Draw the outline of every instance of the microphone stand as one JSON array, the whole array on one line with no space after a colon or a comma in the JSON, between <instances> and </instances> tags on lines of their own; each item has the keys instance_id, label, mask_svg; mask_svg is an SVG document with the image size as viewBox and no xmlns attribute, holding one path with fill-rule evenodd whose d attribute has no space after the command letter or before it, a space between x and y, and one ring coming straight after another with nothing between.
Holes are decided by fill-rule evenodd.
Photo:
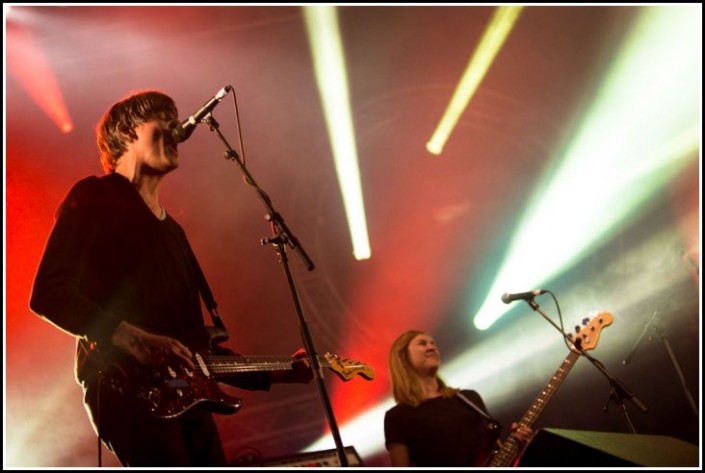
<instances>
[{"instance_id":1,"label":"microphone stand","mask_svg":"<svg viewBox=\"0 0 705 473\"><path fill-rule=\"evenodd\" d=\"M300 301L289 266L286 246L289 245L302 259L306 267L310 271L314 269L314 265L297 239L287 226L282 217L274 208L268 196L257 184L245 166L244 162L232 148L220 131L218 122L209 113L203 120L211 130L216 132L227 148L224 158L234 160L239 166L247 183L253 187L267 210L265 219L271 223L273 236L259 240L261 245L271 244L275 247L280 263L283 267L291 292L298 317L299 325L305 349L308 355L327 419L336 447L337 454L342 467L349 467L348 462L329 398L325 387L321 365L301 306Z\"/></svg>"},{"instance_id":2,"label":"microphone stand","mask_svg":"<svg viewBox=\"0 0 705 473\"><path fill-rule=\"evenodd\" d=\"M533 310L538 312L552 325L557 329L565 339L569 342L604 375L612 387L608 403L612 401L616 404L619 410L624 416L628 428L631 433L637 433L629 416L623 401L624 397L634 404L643 413L647 413L648 409L624 383L618 379L613 377L600 362L583 350L581 346L581 340L578 336L574 339L568 334L563 333L561 329L542 311L532 296L525 300ZM604 409L607 410L607 404Z\"/></svg>"},{"instance_id":3,"label":"microphone stand","mask_svg":"<svg viewBox=\"0 0 705 473\"><path fill-rule=\"evenodd\" d=\"M670 359L678 376L682 388L692 410L696 417L698 416L698 408L690 391L687 386L683 373L672 349L670 342L657 322L657 317L661 310L656 309L653 315L647 324L630 352L622 362L625 365L629 363L635 354L646 334L650 331L658 336L666 349Z\"/></svg>"}]
</instances>

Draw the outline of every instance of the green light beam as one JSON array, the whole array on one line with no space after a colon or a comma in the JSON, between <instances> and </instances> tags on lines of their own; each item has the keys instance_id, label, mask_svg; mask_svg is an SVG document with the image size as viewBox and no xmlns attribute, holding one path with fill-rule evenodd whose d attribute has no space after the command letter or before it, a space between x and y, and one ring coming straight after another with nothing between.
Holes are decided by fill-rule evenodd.
<instances>
[{"instance_id":1,"label":"green light beam","mask_svg":"<svg viewBox=\"0 0 705 473\"><path fill-rule=\"evenodd\" d=\"M487 329L511 308L500 303L501 293L532 290L559 274L608 237L615 227L636 214L640 206L653 197L691 160L700 145L699 93L701 81L701 15L694 15L694 8L674 7L644 7L634 30L620 57L604 81L576 139L568 149L565 157L540 185L518 226L506 257L491 288L473 322L478 329Z\"/></svg>"}]
</instances>

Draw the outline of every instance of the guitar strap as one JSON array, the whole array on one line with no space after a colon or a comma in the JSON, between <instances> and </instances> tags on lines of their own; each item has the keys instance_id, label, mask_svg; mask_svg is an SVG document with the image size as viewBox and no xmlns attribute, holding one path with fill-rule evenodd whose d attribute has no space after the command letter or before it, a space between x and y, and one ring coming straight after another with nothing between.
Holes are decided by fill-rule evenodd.
<instances>
[{"instance_id":1,"label":"guitar strap","mask_svg":"<svg viewBox=\"0 0 705 473\"><path fill-rule=\"evenodd\" d=\"M217 310L217 305L204 274L196 257L193 254L193 259L195 263L199 286L200 293L205 305L208 310L215 325L227 333L227 330Z\"/></svg>"}]
</instances>

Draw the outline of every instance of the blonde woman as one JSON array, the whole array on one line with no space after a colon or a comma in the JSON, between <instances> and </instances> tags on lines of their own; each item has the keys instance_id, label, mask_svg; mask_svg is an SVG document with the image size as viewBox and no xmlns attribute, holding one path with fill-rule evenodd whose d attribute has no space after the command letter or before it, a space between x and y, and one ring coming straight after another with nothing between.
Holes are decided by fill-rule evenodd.
<instances>
[{"instance_id":1,"label":"blonde woman","mask_svg":"<svg viewBox=\"0 0 705 473\"><path fill-rule=\"evenodd\" d=\"M389 355L389 365L394 397L397 404L386 412L384 423L386 447L389 453L392 466L444 467L485 466L489 460L492 450L499 445L498 439L501 428L498 422L489 415L482 399L476 391L448 387L438 374L440 366L440 354L434 338L423 330L409 330L400 335L393 343ZM533 436L530 428L513 424L513 435L519 442L526 443Z\"/></svg>"}]
</instances>

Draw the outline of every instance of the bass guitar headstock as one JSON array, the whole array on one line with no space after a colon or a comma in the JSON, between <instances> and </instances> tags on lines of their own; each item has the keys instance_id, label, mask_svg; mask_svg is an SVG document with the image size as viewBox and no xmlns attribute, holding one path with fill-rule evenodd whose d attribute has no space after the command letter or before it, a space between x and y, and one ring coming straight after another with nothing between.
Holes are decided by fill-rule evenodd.
<instances>
[{"instance_id":1,"label":"bass guitar headstock","mask_svg":"<svg viewBox=\"0 0 705 473\"><path fill-rule=\"evenodd\" d=\"M579 352L574 346L578 344L583 351L593 350L596 347L603 328L609 326L613 321L613 317L611 313L607 311L594 312L592 317L584 318L583 323L584 327L580 328L578 332L573 339L573 346L570 348L574 351Z\"/></svg>"}]
</instances>

